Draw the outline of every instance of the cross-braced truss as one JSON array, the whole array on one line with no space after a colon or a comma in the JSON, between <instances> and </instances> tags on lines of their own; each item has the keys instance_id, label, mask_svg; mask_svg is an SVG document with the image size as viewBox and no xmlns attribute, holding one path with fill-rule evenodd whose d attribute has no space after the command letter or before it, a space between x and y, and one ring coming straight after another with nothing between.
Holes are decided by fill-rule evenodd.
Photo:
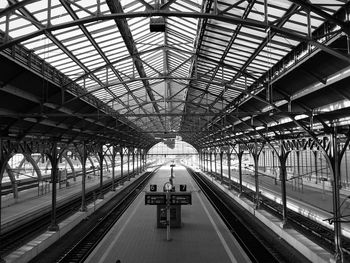
<instances>
[{"instance_id":1,"label":"cross-braced truss","mask_svg":"<svg viewBox=\"0 0 350 263\"><path fill-rule=\"evenodd\" d=\"M12 60L36 74L26 83L23 71L19 68L8 68L8 74L1 76L1 90L11 101L3 101L0 112L2 135L23 138L30 136L51 136L73 141L82 137L106 140L117 140L147 147L159 140L179 136L198 148L205 147L236 138L249 141L257 136L275 139L279 136L293 136L302 132L309 134L323 131L333 124L342 125L347 122L350 93L346 86L350 62L348 36L350 30L348 19L349 5L346 1L284 0L82 0L7 0L0 8L0 20L2 67ZM150 30L151 21L164 25L164 29ZM43 81L33 80L38 74ZM12 103L24 102L17 106Z\"/></svg>"}]
</instances>

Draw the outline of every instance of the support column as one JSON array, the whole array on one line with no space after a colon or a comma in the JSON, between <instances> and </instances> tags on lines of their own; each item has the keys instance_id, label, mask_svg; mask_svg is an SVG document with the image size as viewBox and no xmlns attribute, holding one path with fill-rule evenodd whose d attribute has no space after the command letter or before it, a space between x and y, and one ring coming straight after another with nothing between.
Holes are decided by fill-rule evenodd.
<instances>
[{"instance_id":1,"label":"support column","mask_svg":"<svg viewBox=\"0 0 350 263\"><path fill-rule=\"evenodd\" d=\"M263 153L263 160L264 172L266 172L266 153L264 149L262 153Z\"/></svg>"},{"instance_id":2,"label":"support column","mask_svg":"<svg viewBox=\"0 0 350 263\"><path fill-rule=\"evenodd\" d=\"M276 152L272 151L272 169L274 177L274 182L276 186L277 184L277 174L275 170L275 153Z\"/></svg>"},{"instance_id":3,"label":"support column","mask_svg":"<svg viewBox=\"0 0 350 263\"><path fill-rule=\"evenodd\" d=\"M123 159L124 155L123 152L123 148L121 148L120 153L120 165L121 169L120 167L121 171L120 175L121 179L124 175L123 172Z\"/></svg>"},{"instance_id":4,"label":"support column","mask_svg":"<svg viewBox=\"0 0 350 263\"><path fill-rule=\"evenodd\" d=\"M18 181L14 181L13 184L13 192L14 198L16 201L16 203L19 197L18 192Z\"/></svg>"},{"instance_id":5,"label":"support column","mask_svg":"<svg viewBox=\"0 0 350 263\"><path fill-rule=\"evenodd\" d=\"M134 178L135 174L135 151L134 153L135 149L133 149L132 156L132 175Z\"/></svg>"},{"instance_id":6,"label":"support column","mask_svg":"<svg viewBox=\"0 0 350 263\"><path fill-rule=\"evenodd\" d=\"M206 158L206 153L204 150L203 155L203 165L202 163L203 167L203 170L205 173L206 169L206 165L205 167L206 160L205 162Z\"/></svg>"},{"instance_id":7,"label":"support column","mask_svg":"<svg viewBox=\"0 0 350 263\"><path fill-rule=\"evenodd\" d=\"M57 223L56 213L57 195L57 191L56 187L58 170L58 163L59 159L57 155L57 144L55 141L49 154L48 153L48 157L51 163L51 172L52 192L52 201L51 218L51 222L49 227L48 228L49 231L53 231L57 232L59 229L59 227Z\"/></svg>"},{"instance_id":8,"label":"support column","mask_svg":"<svg viewBox=\"0 0 350 263\"><path fill-rule=\"evenodd\" d=\"M222 185L223 182L223 154L225 153L221 152L220 153L220 181Z\"/></svg>"},{"instance_id":9,"label":"support column","mask_svg":"<svg viewBox=\"0 0 350 263\"><path fill-rule=\"evenodd\" d=\"M287 224L287 201L286 194L287 196L286 188L287 170L286 165L288 154L291 152L285 152L285 151L283 146L281 142L281 154L279 155L280 167L281 190L282 208L282 227L285 227Z\"/></svg>"},{"instance_id":10,"label":"support column","mask_svg":"<svg viewBox=\"0 0 350 263\"><path fill-rule=\"evenodd\" d=\"M204 170L203 164L204 162L203 163L204 158L204 154L201 150L200 161L200 170Z\"/></svg>"},{"instance_id":11,"label":"support column","mask_svg":"<svg viewBox=\"0 0 350 263\"><path fill-rule=\"evenodd\" d=\"M339 192L341 185L340 167L341 159L338 146L339 146L337 135L337 127L334 127L330 136L330 154L329 158L331 163L331 165L333 172L333 204L334 226L334 230L335 238L334 236L335 247L335 251L334 258L335 262L343 262L343 257L341 237L341 222L340 199L340 194Z\"/></svg>"},{"instance_id":12,"label":"support column","mask_svg":"<svg viewBox=\"0 0 350 263\"><path fill-rule=\"evenodd\" d=\"M86 143L84 140L83 144L82 151L79 151L80 158L82 166L82 195L81 206L80 211L85 212L87 211L86 200L86 168L87 154Z\"/></svg>"},{"instance_id":13,"label":"support column","mask_svg":"<svg viewBox=\"0 0 350 263\"><path fill-rule=\"evenodd\" d=\"M202 152L201 155L201 170L205 171L205 157L206 153L204 152Z\"/></svg>"},{"instance_id":14,"label":"support column","mask_svg":"<svg viewBox=\"0 0 350 263\"><path fill-rule=\"evenodd\" d=\"M199 151L198 156L198 167L200 171L201 168L201 151Z\"/></svg>"},{"instance_id":15,"label":"support column","mask_svg":"<svg viewBox=\"0 0 350 263\"><path fill-rule=\"evenodd\" d=\"M217 160L216 156L217 156L216 152L214 152L214 164L215 168L214 166L215 170L215 177L216 179L217 169Z\"/></svg>"},{"instance_id":16,"label":"support column","mask_svg":"<svg viewBox=\"0 0 350 263\"><path fill-rule=\"evenodd\" d=\"M101 143L100 151L98 152L100 164L100 181L99 194L98 198L100 199L104 199L103 188L103 162L104 158L103 151L103 146Z\"/></svg>"},{"instance_id":17,"label":"support column","mask_svg":"<svg viewBox=\"0 0 350 263\"><path fill-rule=\"evenodd\" d=\"M128 170L127 173L128 171L127 176L129 182L130 180L130 148L128 148L127 161L127 166Z\"/></svg>"},{"instance_id":18,"label":"support column","mask_svg":"<svg viewBox=\"0 0 350 263\"><path fill-rule=\"evenodd\" d=\"M2 205L1 198L2 181L6 166L10 156L9 156L8 152L6 155L2 139L0 138L0 247L2 243L1 234L2 233L1 226L1 216L2 212L1 211L2 210L1 205ZM0 262L2 263L6 261L3 258L1 251L2 251L1 246L0 249Z\"/></svg>"},{"instance_id":19,"label":"support column","mask_svg":"<svg viewBox=\"0 0 350 263\"><path fill-rule=\"evenodd\" d=\"M212 152L211 151L209 153L210 154L210 173L212 173L214 171L212 170ZM212 174L211 174L212 175Z\"/></svg>"},{"instance_id":20,"label":"support column","mask_svg":"<svg viewBox=\"0 0 350 263\"><path fill-rule=\"evenodd\" d=\"M229 183L228 185L228 189L232 189L231 174L231 154L228 150L227 154L227 158L228 174Z\"/></svg>"},{"instance_id":21,"label":"support column","mask_svg":"<svg viewBox=\"0 0 350 263\"><path fill-rule=\"evenodd\" d=\"M315 182L317 185L318 181L320 181L318 177L318 172L317 157L317 150L312 152L314 153L314 159L315 175Z\"/></svg>"},{"instance_id":22,"label":"support column","mask_svg":"<svg viewBox=\"0 0 350 263\"><path fill-rule=\"evenodd\" d=\"M112 181L111 190L114 191L115 191L115 164L116 152L115 152L116 150L115 146L112 146L112 161L111 159L112 165Z\"/></svg>"},{"instance_id":23,"label":"support column","mask_svg":"<svg viewBox=\"0 0 350 263\"><path fill-rule=\"evenodd\" d=\"M243 151L241 151L239 150L237 155L239 163L238 167L239 169L239 194L240 196L243 192L242 177L242 163Z\"/></svg>"},{"instance_id":24,"label":"support column","mask_svg":"<svg viewBox=\"0 0 350 263\"><path fill-rule=\"evenodd\" d=\"M140 173L139 158L139 150L137 150L136 155L136 173L139 174Z\"/></svg>"},{"instance_id":25,"label":"support column","mask_svg":"<svg viewBox=\"0 0 350 263\"><path fill-rule=\"evenodd\" d=\"M298 175L296 179L295 180L296 190L300 190L299 187L299 179L301 175L300 159L300 151L296 151L297 165L297 169Z\"/></svg>"},{"instance_id":26,"label":"support column","mask_svg":"<svg viewBox=\"0 0 350 263\"><path fill-rule=\"evenodd\" d=\"M206 170L208 173L209 169L209 152L206 152Z\"/></svg>"},{"instance_id":27,"label":"support column","mask_svg":"<svg viewBox=\"0 0 350 263\"><path fill-rule=\"evenodd\" d=\"M259 157L257 148L254 149L255 152L253 153L254 165L255 166L254 169L255 188L255 207L257 209L259 209L260 203L260 191L259 186L258 169L258 159ZM257 147L256 145L255 147Z\"/></svg>"}]
</instances>

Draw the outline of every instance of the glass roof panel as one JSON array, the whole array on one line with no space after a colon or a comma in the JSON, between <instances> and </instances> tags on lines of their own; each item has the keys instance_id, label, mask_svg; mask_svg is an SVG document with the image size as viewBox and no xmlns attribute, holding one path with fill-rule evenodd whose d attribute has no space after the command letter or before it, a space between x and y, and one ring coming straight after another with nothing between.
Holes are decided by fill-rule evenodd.
<instances>
[{"instance_id":1,"label":"glass roof panel","mask_svg":"<svg viewBox=\"0 0 350 263\"><path fill-rule=\"evenodd\" d=\"M165 17L166 25L166 32L150 32L150 17L134 17L123 20L103 19L68 27L60 26L60 30L48 31L21 43L26 47L74 80L78 79L77 83L120 112L161 113L165 111L181 112L185 109L181 99L190 98L204 106L208 99L215 110L220 110L227 102L222 103L217 96L223 96L227 100L232 100L241 94L233 89L224 90L223 85L210 84L211 81L221 82L231 82L232 87L244 87L255 82L253 78L248 78L237 72L244 71L259 77L287 55L299 42L276 33L270 41L265 41L269 33L263 28L236 24L213 19L196 19L171 15L178 12L199 12L206 8L207 1L195 0L178 0L168 2L169 6L166 12L170 12L171 16ZM49 16L51 25L67 24L77 18L94 17L97 11L102 15L111 13L109 6L118 2L102 0L51 1L52 5L48 13L48 1L41 0L25 4L23 8L12 13L9 25L11 38L15 38L38 31L47 25ZM265 0L248 1L234 0L217 0L218 11L231 18L246 18L251 19L261 26L265 18L264 8ZM305 9L297 8L295 13L286 17L287 22L280 25L285 31L307 34L307 14ZM297 5L290 0L268 0L268 21L277 25L291 8ZM152 116L134 121L141 126L147 123L152 130L152 125L157 127L179 127L180 118L167 117L161 120L169 124L162 124L159 117ZM120 0L124 13L145 11L147 4L154 6L155 0ZM310 0L309 2L328 14L332 14L344 5L343 1ZM325 19L311 11L312 31L324 23ZM0 30L5 31L6 17L0 17ZM171 96L177 100L167 104L163 99ZM130 32L132 35L122 36L120 32ZM205 91L210 92L205 101ZM191 76L199 79L190 81ZM187 109L194 109L193 105Z\"/></svg>"}]
</instances>

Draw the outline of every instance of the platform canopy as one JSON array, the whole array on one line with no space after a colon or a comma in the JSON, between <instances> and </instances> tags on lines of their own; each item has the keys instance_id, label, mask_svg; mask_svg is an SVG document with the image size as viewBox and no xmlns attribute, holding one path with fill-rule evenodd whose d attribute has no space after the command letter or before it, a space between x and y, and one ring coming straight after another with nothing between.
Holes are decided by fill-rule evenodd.
<instances>
[{"instance_id":1,"label":"platform canopy","mask_svg":"<svg viewBox=\"0 0 350 263\"><path fill-rule=\"evenodd\" d=\"M249 141L264 138L273 141L283 136L317 135L323 133L333 125L345 127L348 123L350 90L349 79L349 2L340 0L79 0L3 0L0 4L0 107L0 121L1 137L23 140L27 138L54 138L71 142L78 140L98 140L148 148L160 141L178 137L198 148L219 145L224 142Z\"/></svg>"}]
</instances>

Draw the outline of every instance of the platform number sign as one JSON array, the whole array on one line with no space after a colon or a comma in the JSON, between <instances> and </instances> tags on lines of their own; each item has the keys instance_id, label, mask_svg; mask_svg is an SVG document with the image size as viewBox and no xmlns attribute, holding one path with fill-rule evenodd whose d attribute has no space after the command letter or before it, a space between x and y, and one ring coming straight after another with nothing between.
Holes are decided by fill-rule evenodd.
<instances>
[{"instance_id":1,"label":"platform number sign","mask_svg":"<svg viewBox=\"0 0 350 263\"><path fill-rule=\"evenodd\" d=\"M187 189L187 185L183 184L180 184L180 190L181 192L185 192Z\"/></svg>"},{"instance_id":2,"label":"platform number sign","mask_svg":"<svg viewBox=\"0 0 350 263\"><path fill-rule=\"evenodd\" d=\"M150 185L150 191L152 192L156 192L157 190L157 185Z\"/></svg>"}]
</instances>

